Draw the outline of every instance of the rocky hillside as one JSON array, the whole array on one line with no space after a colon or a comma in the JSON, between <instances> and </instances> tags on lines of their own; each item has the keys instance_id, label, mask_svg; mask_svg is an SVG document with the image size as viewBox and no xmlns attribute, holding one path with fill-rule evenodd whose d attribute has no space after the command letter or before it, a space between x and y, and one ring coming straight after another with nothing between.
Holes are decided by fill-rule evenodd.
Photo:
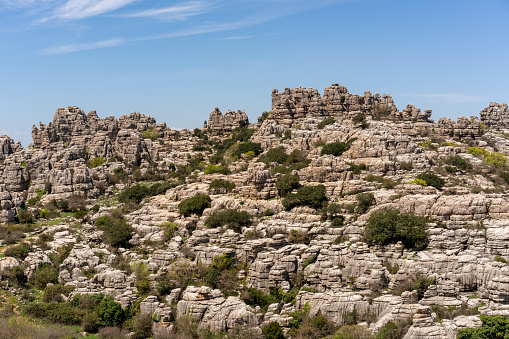
<instances>
[{"instance_id":1,"label":"rocky hillside","mask_svg":"<svg viewBox=\"0 0 509 339\"><path fill-rule=\"evenodd\" d=\"M77 107L58 108L52 122L32 128L33 143L26 150L7 136L0 137L0 264L2 312L0 338L25 330L35 338L76 336L76 325L83 336L153 338L478 338L478 334L498 326L499 333L509 333L509 235L509 110L506 104L492 103L477 116L432 120L431 113L410 105L399 112L390 95L350 94L345 87L334 84L326 88L322 97L317 90L301 88L272 91L272 111L263 113L253 125L243 111L222 113L217 107L201 129L175 131L142 113L100 118L94 110L87 114ZM59 325L48 335L52 323Z\"/></svg>"}]
</instances>

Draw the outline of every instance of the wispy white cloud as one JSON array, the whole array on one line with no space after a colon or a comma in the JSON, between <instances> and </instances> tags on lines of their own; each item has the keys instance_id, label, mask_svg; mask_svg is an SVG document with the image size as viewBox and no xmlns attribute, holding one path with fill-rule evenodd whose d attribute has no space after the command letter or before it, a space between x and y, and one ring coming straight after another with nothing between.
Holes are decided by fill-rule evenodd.
<instances>
[{"instance_id":1,"label":"wispy white cloud","mask_svg":"<svg viewBox=\"0 0 509 339\"><path fill-rule=\"evenodd\" d=\"M485 98L478 96L469 95L457 93L437 93L433 94L429 93L411 94L413 93L403 93L405 94L400 94L401 96L420 97L428 98L432 99L436 99L448 102L449 103L458 103L473 102L477 102L485 100Z\"/></svg>"},{"instance_id":2,"label":"wispy white cloud","mask_svg":"<svg viewBox=\"0 0 509 339\"><path fill-rule=\"evenodd\" d=\"M126 43L128 41L121 39L110 39L89 43L83 43L71 44L59 46L51 47L41 50L41 54L46 55L54 55L71 53L79 51L91 50L101 48L113 47L120 46Z\"/></svg>"},{"instance_id":3,"label":"wispy white cloud","mask_svg":"<svg viewBox=\"0 0 509 339\"><path fill-rule=\"evenodd\" d=\"M292 6L273 10L254 13L237 21L234 21L221 24L212 24L197 26L182 30L169 33L164 33L136 38L116 39L103 40L96 42L81 44L73 44L46 48L40 52L46 55L63 54L87 50L119 46L127 43L154 40L181 37L234 30L262 24L273 20L317 7L324 6L332 2L337 2L354 1L352 0L320 0L310 6L307 2L300 6ZM208 3L205 1L191 1L184 4L163 9L148 10L138 13L130 14L131 17L146 17L162 15L165 11L165 14L191 12L196 13L210 9L212 1ZM106 2L103 0L68 0L75 2ZM110 0L118 4L122 3L126 4L137 0ZM234 36L226 39L247 39L255 36ZM281 0L285 2L290 0Z\"/></svg>"},{"instance_id":4,"label":"wispy white cloud","mask_svg":"<svg viewBox=\"0 0 509 339\"><path fill-rule=\"evenodd\" d=\"M177 5L163 8L146 10L139 12L122 15L122 17L134 18L145 17L155 17L166 20L182 20L192 16L203 14L209 12L212 8L211 3L204 1L190 1Z\"/></svg>"},{"instance_id":5,"label":"wispy white cloud","mask_svg":"<svg viewBox=\"0 0 509 339\"><path fill-rule=\"evenodd\" d=\"M51 16L41 19L40 22L45 22L53 19L70 20L87 18L114 11L138 0L68 0L66 3L56 8Z\"/></svg>"},{"instance_id":6,"label":"wispy white cloud","mask_svg":"<svg viewBox=\"0 0 509 339\"><path fill-rule=\"evenodd\" d=\"M3 7L13 9L19 9L33 7L54 1L55 0L0 0L0 7Z\"/></svg>"},{"instance_id":7,"label":"wispy white cloud","mask_svg":"<svg viewBox=\"0 0 509 339\"><path fill-rule=\"evenodd\" d=\"M221 38L218 40L238 40L249 39L255 37L255 35L251 35L247 36L236 36Z\"/></svg>"}]
</instances>

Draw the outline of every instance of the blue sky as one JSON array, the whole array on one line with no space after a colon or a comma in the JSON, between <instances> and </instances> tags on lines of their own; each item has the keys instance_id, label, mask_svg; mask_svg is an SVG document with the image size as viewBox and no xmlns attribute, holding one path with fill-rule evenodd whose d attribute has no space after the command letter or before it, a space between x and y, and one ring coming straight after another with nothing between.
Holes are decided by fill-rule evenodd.
<instances>
[{"instance_id":1,"label":"blue sky","mask_svg":"<svg viewBox=\"0 0 509 339\"><path fill-rule=\"evenodd\" d=\"M0 0L0 118L0 134L7 134L27 147L31 141L31 125L50 122L57 108L73 105L88 111L95 109L100 117L118 116L136 111L150 115L174 128L192 128L201 126L216 105L223 111L244 109L253 122L264 110L270 110L272 88L316 87L322 94L324 88L333 83L345 85L351 93L362 94L367 91L392 94L400 111L409 103L423 109L433 109L433 118L477 115L490 101L509 102L509 0L236 0L163 1L159 0Z\"/></svg>"}]
</instances>

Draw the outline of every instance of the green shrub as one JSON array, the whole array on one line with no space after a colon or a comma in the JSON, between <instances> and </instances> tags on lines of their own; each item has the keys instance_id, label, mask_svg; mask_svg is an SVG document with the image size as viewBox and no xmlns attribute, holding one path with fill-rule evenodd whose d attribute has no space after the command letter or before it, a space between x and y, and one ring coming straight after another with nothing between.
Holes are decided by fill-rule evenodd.
<instances>
[{"instance_id":1,"label":"green shrub","mask_svg":"<svg viewBox=\"0 0 509 339\"><path fill-rule=\"evenodd\" d=\"M224 255L214 257L212 262L210 268L206 274L205 280L207 284L213 288L218 288L220 283L220 277L224 275L224 273L232 270L235 261L235 257L233 257L228 254L222 254ZM233 274L233 276L230 275L228 280L233 281L231 280L235 279Z\"/></svg>"},{"instance_id":2,"label":"green shrub","mask_svg":"<svg viewBox=\"0 0 509 339\"><path fill-rule=\"evenodd\" d=\"M74 286L66 286L58 284L54 284L56 285L46 286L43 293L42 300L44 302L60 302L64 301L62 295L64 295L68 296L75 288Z\"/></svg>"},{"instance_id":3,"label":"green shrub","mask_svg":"<svg viewBox=\"0 0 509 339\"><path fill-rule=\"evenodd\" d=\"M130 187L123 191L123 192L119 194L118 199L120 202L124 203L129 201L130 200L137 201L135 202L139 203L146 197L150 196L151 194L149 187L148 187L144 185L136 185L131 187Z\"/></svg>"},{"instance_id":4,"label":"green shrub","mask_svg":"<svg viewBox=\"0 0 509 339\"><path fill-rule=\"evenodd\" d=\"M37 288L42 289L46 288L48 283L57 284L58 282L59 269L53 265L47 264L41 264L33 273L32 279L33 283Z\"/></svg>"},{"instance_id":5,"label":"green shrub","mask_svg":"<svg viewBox=\"0 0 509 339\"><path fill-rule=\"evenodd\" d=\"M482 327L473 329L462 329L458 331L457 339L465 339L498 338L509 338L509 321L506 317L502 316L488 316L481 313L480 318L482 322Z\"/></svg>"},{"instance_id":6,"label":"green shrub","mask_svg":"<svg viewBox=\"0 0 509 339\"><path fill-rule=\"evenodd\" d=\"M261 152L261 144L259 143L254 143L250 141L245 141L247 142L242 142L236 145L236 149L233 153L233 156L238 158L243 154L250 152L252 152L256 155L259 155Z\"/></svg>"},{"instance_id":7,"label":"green shrub","mask_svg":"<svg viewBox=\"0 0 509 339\"><path fill-rule=\"evenodd\" d=\"M299 176L297 175L293 175L287 174L279 178L276 182L276 187L281 197L285 197L295 189L301 188L300 187Z\"/></svg>"},{"instance_id":8,"label":"green shrub","mask_svg":"<svg viewBox=\"0 0 509 339\"><path fill-rule=\"evenodd\" d=\"M230 182L225 180L213 180L209 186L209 191L213 194L225 194L231 192L235 187L235 183Z\"/></svg>"},{"instance_id":9,"label":"green shrub","mask_svg":"<svg viewBox=\"0 0 509 339\"><path fill-rule=\"evenodd\" d=\"M103 326L108 326L121 325L125 318L125 314L120 304L114 301L109 296L105 296L100 302L97 309L98 323Z\"/></svg>"},{"instance_id":10,"label":"green shrub","mask_svg":"<svg viewBox=\"0 0 509 339\"><path fill-rule=\"evenodd\" d=\"M34 222L34 219L32 213L26 210L19 210L18 213L17 218L20 223L26 224L30 224Z\"/></svg>"},{"instance_id":11,"label":"green shrub","mask_svg":"<svg viewBox=\"0 0 509 339\"><path fill-rule=\"evenodd\" d=\"M74 216L75 218L82 219L88 214L88 211L84 210L79 210L81 211L77 211Z\"/></svg>"},{"instance_id":12,"label":"green shrub","mask_svg":"<svg viewBox=\"0 0 509 339\"><path fill-rule=\"evenodd\" d=\"M278 300L275 296L266 294L262 291L257 289L252 288L248 288L247 291L244 291L241 296L242 299L246 304L254 306L259 306L263 309L266 309L270 304L278 302Z\"/></svg>"},{"instance_id":13,"label":"green shrub","mask_svg":"<svg viewBox=\"0 0 509 339\"><path fill-rule=\"evenodd\" d=\"M509 172L507 172L499 171L498 174L499 177L504 180L506 184L509 184Z\"/></svg>"},{"instance_id":14,"label":"green shrub","mask_svg":"<svg viewBox=\"0 0 509 339\"><path fill-rule=\"evenodd\" d=\"M27 313L35 317L40 318L46 319L51 322L56 323L67 325L80 325L85 314L83 310L75 307L70 303L36 303L34 302L29 304L26 309Z\"/></svg>"},{"instance_id":15,"label":"green shrub","mask_svg":"<svg viewBox=\"0 0 509 339\"><path fill-rule=\"evenodd\" d=\"M460 170L465 171L472 169L472 165L466 160L460 156L458 155L454 155L456 156L450 156L446 159L446 163L450 164L450 165L454 166Z\"/></svg>"},{"instance_id":16,"label":"green shrub","mask_svg":"<svg viewBox=\"0 0 509 339\"><path fill-rule=\"evenodd\" d=\"M501 255L496 255L494 259L494 261L503 263L507 263L507 260L500 256Z\"/></svg>"},{"instance_id":17,"label":"green shrub","mask_svg":"<svg viewBox=\"0 0 509 339\"><path fill-rule=\"evenodd\" d=\"M365 226L365 235L368 242L373 244L382 245L380 246L397 243L399 240L408 248L423 248L427 243L428 235L425 229L428 222L426 218L407 213L401 213L394 209L386 208L374 212L369 218Z\"/></svg>"},{"instance_id":18,"label":"green shrub","mask_svg":"<svg viewBox=\"0 0 509 339\"><path fill-rule=\"evenodd\" d=\"M226 226L240 233L243 227L249 227L251 224L251 216L248 212L244 211L240 211L233 209L229 209L217 212L206 220L205 225L212 228L216 228Z\"/></svg>"},{"instance_id":19,"label":"green shrub","mask_svg":"<svg viewBox=\"0 0 509 339\"><path fill-rule=\"evenodd\" d=\"M95 168L103 165L106 161L106 159L104 157L100 156L95 158L91 161L89 168Z\"/></svg>"},{"instance_id":20,"label":"green shrub","mask_svg":"<svg viewBox=\"0 0 509 339\"><path fill-rule=\"evenodd\" d=\"M290 194L281 201L286 210L290 210L295 207L300 206L308 206L317 209L321 208L323 204L327 199L325 194L326 190L324 185L319 185L315 186L308 186L299 188L295 194Z\"/></svg>"},{"instance_id":21,"label":"green shrub","mask_svg":"<svg viewBox=\"0 0 509 339\"><path fill-rule=\"evenodd\" d=\"M316 262L318 257L318 254L316 254L312 256L305 261L302 265L302 267L303 269L312 264Z\"/></svg>"},{"instance_id":22,"label":"green shrub","mask_svg":"<svg viewBox=\"0 0 509 339\"><path fill-rule=\"evenodd\" d=\"M349 170L353 172L355 174L361 174L362 171L366 171L369 170L368 166L364 164L358 164L358 165L351 163L346 163L350 166Z\"/></svg>"},{"instance_id":23,"label":"green shrub","mask_svg":"<svg viewBox=\"0 0 509 339\"><path fill-rule=\"evenodd\" d=\"M321 121L317 126L318 129L322 129L326 126L332 124L336 121L332 116L328 116L328 117Z\"/></svg>"},{"instance_id":24,"label":"green shrub","mask_svg":"<svg viewBox=\"0 0 509 339\"><path fill-rule=\"evenodd\" d=\"M220 165L216 165L210 164L212 165L208 165L204 172L206 174L228 174L228 169Z\"/></svg>"},{"instance_id":25,"label":"green shrub","mask_svg":"<svg viewBox=\"0 0 509 339\"><path fill-rule=\"evenodd\" d=\"M297 243L305 244L309 244L311 241L311 236L308 232L304 231L291 230L290 235L288 238L288 242L294 244L299 244Z\"/></svg>"},{"instance_id":26,"label":"green shrub","mask_svg":"<svg viewBox=\"0 0 509 339\"><path fill-rule=\"evenodd\" d=\"M288 159L288 155L286 154L285 150L286 149L282 146L278 147L269 149L267 153L261 156L258 160L260 162L267 164L274 162L281 164L282 164L286 163Z\"/></svg>"},{"instance_id":27,"label":"green shrub","mask_svg":"<svg viewBox=\"0 0 509 339\"><path fill-rule=\"evenodd\" d=\"M400 183L391 179L373 175L372 174L368 174L365 178L366 181L371 182L377 182L382 184L382 188L383 187L387 189L392 189Z\"/></svg>"},{"instance_id":28,"label":"green shrub","mask_svg":"<svg viewBox=\"0 0 509 339\"><path fill-rule=\"evenodd\" d=\"M167 240L172 239L175 235L176 232L178 232L178 227L175 223L171 222L164 222L159 226L164 230L164 234Z\"/></svg>"},{"instance_id":29,"label":"green shrub","mask_svg":"<svg viewBox=\"0 0 509 339\"><path fill-rule=\"evenodd\" d=\"M360 214L362 214L366 213L368 209L376 203L375 197L374 197L373 193L361 193L356 196L357 204L357 209Z\"/></svg>"},{"instance_id":30,"label":"green shrub","mask_svg":"<svg viewBox=\"0 0 509 339\"><path fill-rule=\"evenodd\" d=\"M22 260L24 260L32 250L32 248L31 244L25 242L15 246L9 247L4 251L4 255L7 257L13 257Z\"/></svg>"},{"instance_id":31,"label":"green shrub","mask_svg":"<svg viewBox=\"0 0 509 339\"><path fill-rule=\"evenodd\" d=\"M366 116L364 113L360 112L359 113L355 115L352 119L352 122L357 125L363 129L367 128L369 125L366 121Z\"/></svg>"},{"instance_id":32,"label":"green shrub","mask_svg":"<svg viewBox=\"0 0 509 339\"><path fill-rule=\"evenodd\" d=\"M130 246L129 241L131 240L133 231L132 227L126 223L125 219L121 219L116 221L110 225L106 225L105 229L106 233L106 241L112 246L116 248L120 248L121 247L126 248Z\"/></svg>"},{"instance_id":33,"label":"green shrub","mask_svg":"<svg viewBox=\"0 0 509 339\"><path fill-rule=\"evenodd\" d=\"M417 176L416 179L424 180L428 186L432 186L440 190L444 186L445 182L444 179L443 179L436 175L432 173L426 172L427 173L422 173Z\"/></svg>"},{"instance_id":34,"label":"green shrub","mask_svg":"<svg viewBox=\"0 0 509 339\"><path fill-rule=\"evenodd\" d=\"M159 136L159 133L157 131L149 129L146 130L142 132L142 136L147 139L151 139L152 141L156 140Z\"/></svg>"},{"instance_id":35,"label":"green shrub","mask_svg":"<svg viewBox=\"0 0 509 339\"><path fill-rule=\"evenodd\" d=\"M201 216L204 210L211 207L211 198L207 195L202 194L198 194L193 197L183 201L178 205L179 213L184 216L188 217L194 214Z\"/></svg>"},{"instance_id":36,"label":"green shrub","mask_svg":"<svg viewBox=\"0 0 509 339\"><path fill-rule=\"evenodd\" d=\"M346 143L342 142L337 142L333 143L330 143L325 145L322 150L320 155L326 155L341 156L344 152L348 150L348 147Z\"/></svg>"},{"instance_id":37,"label":"green shrub","mask_svg":"<svg viewBox=\"0 0 509 339\"><path fill-rule=\"evenodd\" d=\"M506 167L508 162L508 158L503 154L498 152L492 152L484 157L484 162L490 165L494 166L498 168L502 168Z\"/></svg>"},{"instance_id":38,"label":"green shrub","mask_svg":"<svg viewBox=\"0 0 509 339\"><path fill-rule=\"evenodd\" d=\"M271 322L267 325L262 328L263 335L264 335L266 339L283 339L285 338L284 333L281 327L278 322L274 321L275 322Z\"/></svg>"}]
</instances>

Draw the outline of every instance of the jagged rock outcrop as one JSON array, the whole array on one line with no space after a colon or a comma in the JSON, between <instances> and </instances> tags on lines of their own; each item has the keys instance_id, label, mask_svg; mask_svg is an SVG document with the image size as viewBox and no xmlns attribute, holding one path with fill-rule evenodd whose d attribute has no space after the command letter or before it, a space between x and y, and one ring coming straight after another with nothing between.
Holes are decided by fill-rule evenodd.
<instances>
[{"instance_id":1,"label":"jagged rock outcrop","mask_svg":"<svg viewBox=\"0 0 509 339\"><path fill-rule=\"evenodd\" d=\"M483 124L490 127L494 127L509 128L509 108L507 103L499 104L495 102L490 102L489 106L483 109L480 113L480 119Z\"/></svg>"},{"instance_id":2,"label":"jagged rock outcrop","mask_svg":"<svg viewBox=\"0 0 509 339\"><path fill-rule=\"evenodd\" d=\"M226 132L230 132L237 128L241 128L245 127L249 125L249 121L245 111L241 111L239 110L236 112L229 110L223 115L219 108L215 107L214 111L211 112L209 117L208 126L213 133Z\"/></svg>"}]
</instances>

